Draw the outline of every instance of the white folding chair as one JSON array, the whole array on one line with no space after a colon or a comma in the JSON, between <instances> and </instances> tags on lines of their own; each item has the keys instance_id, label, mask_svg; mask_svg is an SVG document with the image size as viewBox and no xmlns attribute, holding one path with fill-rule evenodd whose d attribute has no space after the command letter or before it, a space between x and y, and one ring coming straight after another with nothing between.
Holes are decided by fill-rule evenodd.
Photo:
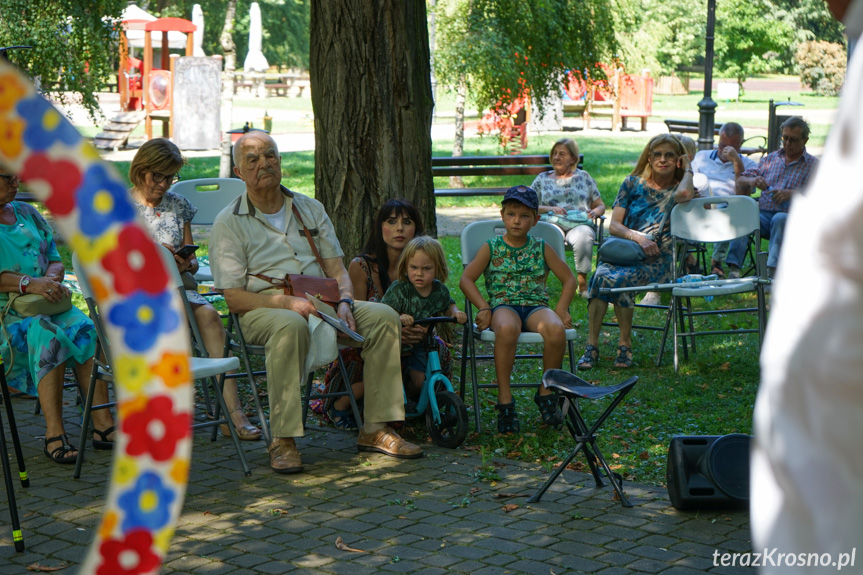
<instances>
[{"instance_id":1,"label":"white folding chair","mask_svg":"<svg viewBox=\"0 0 863 575\"><path fill-rule=\"evenodd\" d=\"M464 307L469 318L464 329L461 374L461 394L464 398L467 364L470 363L470 379L472 387L476 429L481 432L479 401L479 388L496 388L496 384L479 384L476 370L476 359L493 359L493 354L477 355L475 341L495 343L495 334L489 328L480 332L475 329L472 306L466 298ZM463 267L468 265L473 260L482 244L495 235L501 235L506 231L501 220L489 220L472 223L465 227L461 235L461 251ZM545 222L539 222L530 230L530 235L544 239L562 259L565 258L564 236L558 227ZM575 362L573 343L576 337L576 329L566 329L566 337L571 371L575 371ZM542 344L543 340L541 334L530 332L521 332L517 344ZM543 354L516 354L515 359L541 359ZM539 384L526 384L512 383L510 387L535 387Z\"/></svg>"},{"instance_id":2,"label":"white folding chair","mask_svg":"<svg viewBox=\"0 0 863 575\"><path fill-rule=\"evenodd\" d=\"M203 357L190 357L190 370L195 380L207 380L202 387L207 405L210 401L206 384L211 386L217 401L217 408L214 412L213 420L192 425L193 429L213 427L212 439L215 440L217 427L222 424L227 424L245 475L252 475L224 401L221 385L217 376L239 368L239 361L236 357L208 358L201 342L200 333L183 287L183 283L172 254L164 248L160 252L169 271L171 284L179 291L192 330L194 347ZM97 344L90 386L84 407L78 453L75 469L75 478L80 477L86 436L90 431L90 417L92 410L111 408L114 404L93 405L95 384L97 380L113 383L112 362L109 344L89 280L84 269L80 264L77 254L73 252L72 259L79 283L97 333Z\"/></svg>"},{"instance_id":3,"label":"white folding chair","mask_svg":"<svg viewBox=\"0 0 863 575\"><path fill-rule=\"evenodd\" d=\"M661 361L670 322L673 326L674 338L674 367L677 372L679 362L678 345L681 339L684 347L684 356L688 358L688 351L685 338L689 337L694 353L696 336L717 335L736 335L744 333L757 333L759 337L759 348L763 339L766 320L764 286L769 283L766 273L766 254L759 254L756 259L759 270L757 276L693 283L675 283L683 274L678 270L677 259L685 249L686 242L721 242L752 235L756 246L760 246L760 226L758 205L756 201L746 196L697 198L674 207L671 213L671 234L675 239L673 253L674 285L671 289L672 301L667 317L665 331L657 360L657 367ZM693 324L693 318L720 314L747 313L757 313L758 328L747 329L696 331ZM755 292L757 297L757 308L692 311L691 298L716 297L750 292ZM687 305L681 305L684 298Z\"/></svg>"},{"instance_id":4,"label":"white folding chair","mask_svg":"<svg viewBox=\"0 0 863 575\"><path fill-rule=\"evenodd\" d=\"M184 197L198 209L191 223L197 225L212 225L215 218L227 204L245 191L245 183L241 180L233 178L199 178L201 179L183 180L176 183L169 190ZM213 277L209 266L200 266L195 278L199 281L212 281Z\"/></svg>"}]
</instances>

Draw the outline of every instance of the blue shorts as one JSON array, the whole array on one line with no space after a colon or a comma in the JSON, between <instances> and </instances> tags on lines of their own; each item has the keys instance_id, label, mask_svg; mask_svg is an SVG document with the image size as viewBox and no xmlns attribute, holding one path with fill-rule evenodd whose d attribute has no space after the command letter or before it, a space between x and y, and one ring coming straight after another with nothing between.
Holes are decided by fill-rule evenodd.
<instances>
[{"instance_id":1,"label":"blue shorts","mask_svg":"<svg viewBox=\"0 0 863 575\"><path fill-rule=\"evenodd\" d=\"M493 308L492 313L499 309L504 308L511 310L518 315L522 322L522 331L528 331L526 323L528 318L534 313L542 309L548 309L547 306L530 306L508 305L501 304Z\"/></svg>"},{"instance_id":2,"label":"blue shorts","mask_svg":"<svg viewBox=\"0 0 863 575\"><path fill-rule=\"evenodd\" d=\"M410 350L410 353L407 359L407 366L409 370L413 370L425 373L428 359L428 353L422 345L418 345Z\"/></svg>"}]
</instances>

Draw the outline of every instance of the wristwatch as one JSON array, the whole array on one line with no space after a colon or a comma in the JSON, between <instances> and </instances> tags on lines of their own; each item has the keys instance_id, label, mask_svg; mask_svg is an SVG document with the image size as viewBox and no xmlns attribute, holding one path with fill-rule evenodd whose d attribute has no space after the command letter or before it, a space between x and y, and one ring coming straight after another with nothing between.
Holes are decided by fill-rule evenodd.
<instances>
[{"instance_id":1,"label":"wristwatch","mask_svg":"<svg viewBox=\"0 0 863 575\"><path fill-rule=\"evenodd\" d=\"M351 311L352 313L354 310L354 299L345 298L338 301L339 305L343 303L347 303L348 304Z\"/></svg>"},{"instance_id":2,"label":"wristwatch","mask_svg":"<svg viewBox=\"0 0 863 575\"><path fill-rule=\"evenodd\" d=\"M19 281L19 292L25 295L27 288L31 281L31 277L24 275Z\"/></svg>"}]
</instances>

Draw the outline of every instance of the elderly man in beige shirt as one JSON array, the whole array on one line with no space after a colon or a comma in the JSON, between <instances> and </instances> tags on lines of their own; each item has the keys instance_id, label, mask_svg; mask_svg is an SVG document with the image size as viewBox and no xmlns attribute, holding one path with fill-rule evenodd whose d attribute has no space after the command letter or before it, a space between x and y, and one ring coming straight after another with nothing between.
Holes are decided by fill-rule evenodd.
<instances>
[{"instance_id":1,"label":"elderly man in beige shirt","mask_svg":"<svg viewBox=\"0 0 863 575\"><path fill-rule=\"evenodd\" d=\"M303 372L310 339L308 316L317 313L313 305L304 298L285 295L281 289L258 277L283 278L290 273L334 278L338 281L340 294L338 314L349 326L365 337L363 346L365 393L365 421L357 440L358 450L378 452L401 458L422 457L422 449L402 439L386 422L404 420L403 393L399 355L400 325L398 314L386 305L353 300L352 285L343 262L343 254L331 222L320 202L289 190L281 185L281 160L275 141L263 132L246 133L234 146L235 173L246 183L246 192L226 207L215 219L210 244L211 263L216 289L223 291L229 311L239 314L243 335L252 343L265 346L273 442L269 445L270 466L277 474L302 472L302 462L294 438L304 435L301 417L301 385L307 375ZM323 270L318 263L301 225L293 211L295 206L314 241L323 261Z\"/></svg>"}]
</instances>

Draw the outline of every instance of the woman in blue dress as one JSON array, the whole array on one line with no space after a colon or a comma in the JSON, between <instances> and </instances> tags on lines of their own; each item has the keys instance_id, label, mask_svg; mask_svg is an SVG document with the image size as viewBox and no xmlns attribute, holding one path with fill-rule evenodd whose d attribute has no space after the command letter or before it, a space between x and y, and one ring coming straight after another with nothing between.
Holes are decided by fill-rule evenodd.
<instances>
[{"instance_id":1,"label":"woman in blue dress","mask_svg":"<svg viewBox=\"0 0 863 575\"><path fill-rule=\"evenodd\" d=\"M66 367L72 367L85 395L89 385L96 340L95 328L89 318L73 306L67 311L54 315L22 316L10 308L3 316L3 328L0 332L0 352L9 387L32 396L38 395L46 425L44 454L57 463L74 463L78 449L68 441L62 418L63 384ZM54 241L52 230L36 209L29 204L13 201L18 190L20 180L0 165L0 283L0 309L6 309L10 294L40 294L50 301L56 302L69 295L69 289L62 283L65 271ZM95 449L112 449L115 430L113 419L108 410L95 410L93 414L94 432L92 442ZM104 382L98 382L94 397L96 404L107 403L107 388Z\"/></svg>"},{"instance_id":2,"label":"woman in blue dress","mask_svg":"<svg viewBox=\"0 0 863 575\"><path fill-rule=\"evenodd\" d=\"M662 134L651 139L643 151L633 172L624 181L614 202L609 231L610 235L639 242L647 257L640 265L618 266L603 262L598 265L589 285L589 319L587 347L578 364L578 369L590 369L599 362L599 334L609 303L613 304L620 331L619 343L614 366L619 369L631 367L633 357L631 337L634 308L633 293L600 294L600 288L617 288L639 286L668 281L671 275L672 243L668 233L670 226L667 219L663 229L659 230L664 214L669 213L675 203L689 202L694 196L690 161L679 140L670 134Z\"/></svg>"}]
</instances>

